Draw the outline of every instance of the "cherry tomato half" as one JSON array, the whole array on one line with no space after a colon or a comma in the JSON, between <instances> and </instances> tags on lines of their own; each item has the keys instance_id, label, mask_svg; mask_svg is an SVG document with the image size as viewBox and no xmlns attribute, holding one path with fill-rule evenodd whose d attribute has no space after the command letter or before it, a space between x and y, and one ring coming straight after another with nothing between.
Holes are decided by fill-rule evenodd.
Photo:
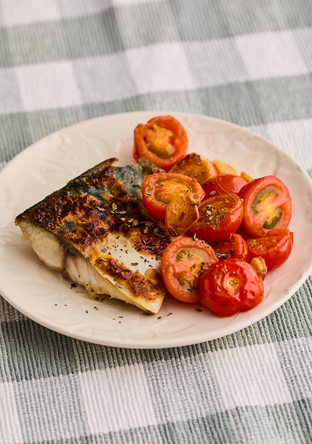
<instances>
[{"instance_id":1,"label":"cherry tomato half","mask_svg":"<svg viewBox=\"0 0 312 444\"><path fill-rule=\"evenodd\" d=\"M242 187L246 185L248 182L240 176L232 174L220 174L206 182L203 186L207 198L217 194L222 194L231 193L238 194Z\"/></svg>"},{"instance_id":2,"label":"cherry tomato half","mask_svg":"<svg viewBox=\"0 0 312 444\"><path fill-rule=\"evenodd\" d=\"M202 185L209 181L218 174L215 165L211 161L196 153L189 153L179 162L172 167L169 172L184 174L195 179Z\"/></svg>"},{"instance_id":3,"label":"cherry tomato half","mask_svg":"<svg viewBox=\"0 0 312 444\"><path fill-rule=\"evenodd\" d=\"M199 286L200 302L218 316L230 316L240 311L245 311L250 309L262 302L264 295L264 287L262 279L255 269L248 262L238 259L231 259L223 260L213 264L199 276Z\"/></svg>"},{"instance_id":4,"label":"cherry tomato half","mask_svg":"<svg viewBox=\"0 0 312 444\"><path fill-rule=\"evenodd\" d=\"M143 180L143 202L146 208L152 216L161 220L165 220L167 205L174 196L180 193L188 193L193 199L195 204L199 204L205 194L201 186L196 180L184 175L176 173L157 173L155 174L145 176Z\"/></svg>"},{"instance_id":5,"label":"cherry tomato half","mask_svg":"<svg viewBox=\"0 0 312 444\"><path fill-rule=\"evenodd\" d=\"M245 228L251 236L258 237L265 236L270 230L279 228L283 229L288 227L292 213L292 207L291 198L288 190L282 181L275 176L267 176L255 179L249 182L243 187L239 193L244 202L244 209L243 224Z\"/></svg>"},{"instance_id":6,"label":"cherry tomato half","mask_svg":"<svg viewBox=\"0 0 312 444\"><path fill-rule=\"evenodd\" d=\"M286 229L274 229L276 230L269 231L266 236L253 239L247 239L247 245L249 250L252 258L255 257L261 256L264 260L268 269L272 269L280 267L288 258L292 250L293 244L293 233Z\"/></svg>"},{"instance_id":7,"label":"cherry tomato half","mask_svg":"<svg viewBox=\"0 0 312 444\"><path fill-rule=\"evenodd\" d=\"M221 259L235 258L244 260L249 262L250 255L248 247L246 242L240 234L236 233L231 233L228 239L214 246L218 258Z\"/></svg>"},{"instance_id":8,"label":"cherry tomato half","mask_svg":"<svg viewBox=\"0 0 312 444\"><path fill-rule=\"evenodd\" d=\"M217 195L204 200L199 207L199 219L190 228L192 232L196 234L197 237L203 239L208 242L219 242L225 240L227 240L229 235L237 230L242 221L243 213L243 205L241 200L236 194L224 194L222 195Z\"/></svg>"},{"instance_id":9,"label":"cherry tomato half","mask_svg":"<svg viewBox=\"0 0 312 444\"><path fill-rule=\"evenodd\" d=\"M179 121L171 116L159 116L149 120L146 124L138 124L134 131L134 139L133 156L136 160L142 157L144 157L155 165L167 171L176 163L180 161L186 154L188 146L188 138L184 128Z\"/></svg>"},{"instance_id":10,"label":"cherry tomato half","mask_svg":"<svg viewBox=\"0 0 312 444\"><path fill-rule=\"evenodd\" d=\"M163 280L167 290L174 297L182 302L193 303L199 303L198 278L201 272L207 268L210 264L219 261L212 247L200 240L194 240L188 237L176 239L165 249L161 259L161 271Z\"/></svg>"}]
</instances>

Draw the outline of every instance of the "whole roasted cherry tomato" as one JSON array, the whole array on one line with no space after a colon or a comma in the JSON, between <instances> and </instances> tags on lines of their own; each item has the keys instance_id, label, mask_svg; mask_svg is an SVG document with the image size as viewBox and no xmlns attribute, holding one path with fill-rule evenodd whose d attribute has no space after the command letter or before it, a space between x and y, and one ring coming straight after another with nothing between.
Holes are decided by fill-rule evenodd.
<instances>
[{"instance_id":1,"label":"whole roasted cherry tomato","mask_svg":"<svg viewBox=\"0 0 312 444\"><path fill-rule=\"evenodd\" d=\"M244 260L248 262L250 257L250 254L248 249L247 244L243 237L237 233L231 233L228 239L214 246L214 248L219 259L235 258Z\"/></svg>"},{"instance_id":2,"label":"whole roasted cherry tomato","mask_svg":"<svg viewBox=\"0 0 312 444\"><path fill-rule=\"evenodd\" d=\"M178 120L171 116L159 116L149 120L146 124L138 124L134 131L134 139L133 156L136 160L142 157L144 157L155 165L167 171L176 163L184 157L187 151L188 145L188 138L185 129Z\"/></svg>"},{"instance_id":3,"label":"whole roasted cherry tomato","mask_svg":"<svg viewBox=\"0 0 312 444\"><path fill-rule=\"evenodd\" d=\"M280 267L288 258L292 250L293 244L293 233L286 229L274 229L276 230L269 231L266 236L253 239L247 239L247 245L249 250L252 258L261 256L264 260L268 269L272 269Z\"/></svg>"},{"instance_id":4,"label":"whole roasted cherry tomato","mask_svg":"<svg viewBox=\"0 0 312 444\"><path fill-rule=\"evenodd\" d=\"M197 286L199 274L211 264L218 261L217 257L212 247L200 240L194 240L188 237L176 239L165 249L161 259L161 271L163 280L168 291L172 296L181 301L191 303L199 303L199 294Z\"/></svg>"},{"instance_id":5,"label":"whole roasted cherry tomato","mask_svg":"<svg viewBox=\"0 0 312 444\"><path fill-rule=\"evenodd\" d=\"M205 194L201 186L196 180L184 175L176 173L157 173L155 174L145 176L143 182L143 202L146 208L152 216L161 220L165 221L166 209L167 205L176 194L183 193L188 193L193 199L195 204L199 204Z\"/></svg>"},{"instance_id":6,"label":"whole roasted cherry tomato","mask_svg":"<svg viewBox=\"0 0 312 444\"><path fill-rule=\"evenodd\" d=\"M243 225L250 235L257 237L265 236L271 230L277 228L287 228L291 219L292 209L291 197L287 188L282 181L275 176L267 176L255 179L249 182L240 190L239 195L244 200L244 208Z\"/></svg>"},{"instance_id":7,"label":"whole roasted cherry tomato","mask_svg":"<svg viewBox=\"0 0 312 444\"><path fill-rule=\"evenodd\" d=\"M199 219L190 228L192 232L196 234L197 237L205 240L205 241L214 243L227 240L229 235L237 230L241 223L243 215L243 205L241 200L237 195L231 194L222 194L203 200L199 207Z\"/></svg>"},{"instance_id":8,"label":"whole roasted cherry tomato","mask_svg":"<svg viewBox=\"0 0 312 444\"><path fill-rule=\"evenodd\" d=\"M200 302L218 316L231 316L238 312L248 310L262 302L264 295L264 289L263 282L256 270L248 262L238 259L231 258L219 261L213 264L199 276L199 294Z\"/></svg>"},{"instance_id":9,"label":"whole roasted cherry tomato","mask_svg":"<svg viewBox=\"0 0 312 444\"><path fill-rule=\"evenodd\" d=\"M224 194L231 193L238 194L242 187L248 183L246 180L239 176L232 174L219 174L205 183L203 186L207 198L217 194Z\"/></svg>"}]
</instances>

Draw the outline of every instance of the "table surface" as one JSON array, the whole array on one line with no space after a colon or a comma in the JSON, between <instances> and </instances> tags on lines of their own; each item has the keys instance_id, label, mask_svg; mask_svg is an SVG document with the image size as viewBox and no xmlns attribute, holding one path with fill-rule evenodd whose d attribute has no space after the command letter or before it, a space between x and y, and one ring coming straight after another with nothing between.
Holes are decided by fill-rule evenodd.
<instances>
[{"instance_id":1,"label":"table surface","mask_svg":"<svg viewBox=\"0 0 312 444\"><path fill-rule=\"evenodd\" d=\"M168 110L212 116L240 125L261 135L282 149L312 176L312 9L310 0L273 0L260 2L253 0L52 0L45 2L38 0L0 0L0 165L1 169L24 149L45 136L64 127L96 117L123 112L150 110ZM0 296L0 443L254 443L310 443L312 439L312 280L311 275L297 292L281 307L266 318L234 334L208 342L183 347L143 350L108 347L80 341L52 331L26 318Z\"/></svg>"}]
</instances>

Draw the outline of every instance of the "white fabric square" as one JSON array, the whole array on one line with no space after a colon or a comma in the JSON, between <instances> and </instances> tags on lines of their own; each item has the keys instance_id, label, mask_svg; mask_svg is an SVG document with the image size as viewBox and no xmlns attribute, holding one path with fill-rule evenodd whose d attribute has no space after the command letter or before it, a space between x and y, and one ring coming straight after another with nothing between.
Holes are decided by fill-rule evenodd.
<instances>
[{"instance_id":1,"label":"white fabric square","mask_svg":"<svg viewBox=\"0 0 312 444\"><path fill-rule=\"evenodd\" d=\"M303 56L303 58L310 71L312 70L312 47L311 43L312 39L312 29L310 28L301 28L297 29L293 29L292 32L293 37L300 51Z\"/></svg>"},{"instance_id":2,"label":"white fabric square","mask_svg":"<svg viewBox=\"0 0 312 444\"><path fill-rule=\"evenodd\" d=\"M270 32L258 34L252 34L235 37L235 41L250 75L252 79L257 79L282 76L298 75L308 73L308 69L302 58L302 57L292 38L291 33L284 31L279 32Z\"/></svg>"},{"instance_id":3,"label":"white fabric square","mask_svg":"<svg viewBox=\"0 0 312 444\"><path fill-rule=\"evenodd\" d=\"M82 373L78 376L81 388L81 394L84 404L84 408L89 429L89 434L95 434L106 433L140 427L146 427L152 425L156 425L156 421L152 406L143 366L139 365L134 365L102 370L98 370ZM109 416L106 412L110 412Z\"/></svg>"},{"instance_id":4,"label":"white fabric square","mask_svg":"<svg viewBox=\"0 0 312 444\"><path fill-rule=\"evenodd\" d=\"M16 25L25 24L42 21L56 20L60 18L60 14L57 0L50 0L46 1L40 0L25 1L21 0L3 0L1 4L2 8L3 22L7 25Z\"/></svg>"},{"instance_id":5,"label":"white fabric square","mask_svg":"<svg viewBox=\"0 0 312 444\"><path fill-rule=\"evenodd\" d=\"M73 67L79 88L81 99L83 103L91 103L106 102L121 99L132 96L136 93L136 87L132 78L128 70L128 64L124 53L117 53L104 56L80 59L73 61Z\"/></svg>"},{"instance_id":6,"label":"white fabric square","mask_svg":"<svg viewBox=\"0 0 312 444\"><path fill-rule=\"evenodd\" d=\"M119 6L123 5L128 6L145 3L152 3L159 2L163 2L163 0L112 0L113 5L115 6Z\"/></svg>"},{"instance_id":7,"label":"white fabric square","mask_svg":"<svg viewBox=\"0 0 312 444\"><path fill-rule=\"evenodd\" d=\"M40 64L16 67L15 70L19 86L22 103L26 111L73 106L82 104L77 86L76 79L73 72L71 62L62 61L45 64Z\"/></svg>"},{"instance_id":8,"label":"white fabric square","mask_svg":"<svg viewBox=\"0 0 312 444\"><path fill-rule=\"evenodd\" d=\"M249 76L237 48L233 39L219 39L217 40L185 42L185 49L191 70L198 86L213 86L248 80Z\"/></svg>"},{"instance_id":9,"label":"white fabric square","mask_svg":"<svg viewBox=\"0 0 312 444\"><path fill-rule=\"evenodd\" d=\"M140 48L133 49L126 51L130 71L139 92L142 93L171 90L180 90L193 88L193 82L187 59L182 45L175 43L167 43L165 44L158 44Z\"/></svg>"},{"instance_id":10,"label":"white fabric square","mask_svg":"<svg viewBox=\"0 0 312 444\"><path fill-rule=\"evenodd\" d=\"M211 363L225 409L232 409L239 406L260 406L280 404L292 401L286 382L277 357L275 349L273 344L266 344L241 347L215 352L209 355Z\"/></svg>"},{"instance_id":11,"label":"white fabric square","mask_svg":"<svg viewBox=\"0 0 312 444\"><path fill-rule=\"evenodd\" d=\"M79 394L79 385L76 374L63 375L59 374L57 377L23 380L14 384L17 408L19 416L22 420L20 426L24 440L14 442L50 442L60 440L73 439L86 434L86 427L81 409Z\"/></svg>"},{"instance_id":12,"label":"white fabric square","mask_svg":"<svg viewBox=\"0 0 312 444\"><path fill-rule=\"evenodd\" d=\"M0 438L1 442L6 443L20 443L24 441L22 435L18 413L15 401L15 397L13 383L1 383L0 386Z\"/></svg>"},{"instance_id":13,"label":"white fabric square","mask_svg":"<svg viewBox=\"0 0 312 444\"><path fill-rule=\"evenodd\" d=\"M300 166L306 170L312 168L312 152L311 148L312 132L312 119L305 119L301 120L271 123L267 125L270 140L293 158Z\"/></svg>"},{"instance_id":14,"label":"white fabric square","mask_svg":"<svg viewBox=\"0 0 312 444\"><path fill-rule=\"evenodd\" d=\"M167 423L180 421L184 422L194 419L212 415L222 410L222 402L216 381L211 366L210 362L206 355L201 354L163 361L163 360L145 364L147 368L148 381L154 409L158 423Z\"/></svg>"},{"instance_id":15,"label":"white fabric square","mask_svg":"<svg viewBox=\"0 0 312 444\"><path fill-rule=\"evenodd\" d=\"M5 69L0 69L0 114L6 114L18 112L22 110L22 107L19 88L14 69L12 68Z\"/></svg>"}]
</instances>

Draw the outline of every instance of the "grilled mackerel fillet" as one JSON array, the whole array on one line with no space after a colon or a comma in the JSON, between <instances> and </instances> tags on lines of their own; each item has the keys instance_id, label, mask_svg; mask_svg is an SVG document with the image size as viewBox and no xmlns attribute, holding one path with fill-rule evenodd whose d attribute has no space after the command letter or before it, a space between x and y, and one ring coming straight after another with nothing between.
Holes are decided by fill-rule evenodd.
<instances>
[{"instance_id":1,"label":"grilled mackerel fillet","mask_svg":"<svg viewBox=\"0 0 312 444\"><path fill-rule=\"evenodd\" d=\"M161 307L165 294L165 290L160 273L160 257L171 239L162 227L157 226L157 221L151 219L143 208L141 187L144 176L159 171L156 167L142 159L129 166L120 167L114 165L119 159L113 158L101 163L69 182L61 189L53 193L37 204L31 207L16 217L15 224L21 228L24 239L31 241L34 251L45 264L77 284L85 286L91 296L97 294L106 294L134 305L145 311L157 313Z\"/></svg>"}]
</instances>

